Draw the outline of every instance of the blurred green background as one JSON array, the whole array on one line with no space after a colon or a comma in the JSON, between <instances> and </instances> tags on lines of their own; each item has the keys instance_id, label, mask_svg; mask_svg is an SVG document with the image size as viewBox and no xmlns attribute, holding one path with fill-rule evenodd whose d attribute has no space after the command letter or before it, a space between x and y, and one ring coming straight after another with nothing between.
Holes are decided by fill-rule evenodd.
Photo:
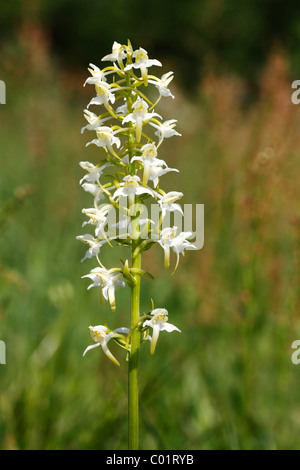
<instances>
[{"instance_id":1,"label":"blurred green background","mask_svg":"<svg viewBox=\"0 0 300 470\"><path fill-rule=\"evenodd\" d=\"M163 269L163 251L157 246L144 254L144 268L155 274L155 282L143 278L142 311L150 310L150 298L170 312L170 321L182 329L182 335L161 335L155 355L149 356L149 344L142 347L140 375L141 449L299 449L300 413L300 367L291 363L291 343L300 337L299 306L300 256L299 107L291 103L291 81L300 78L300 9L298 1L254 0L202 0L170 1L103 0L17 1L0 4L1 76L7 86L7 104L0 107L1 170L0 177L0 337L7 345L6 365L0 365L0 449L127 449L127 369L124 354L112 350L124 364L118 369L98 350L82 359L82 352L91 341L87 326L107 322L112 329L128 322L128 289L117 290L117 312L112 314L107 303L100 309L97 290L86 291L87 283L80 278L94 266L92 259L79 263L86 249L74 238L83 233L81 209L91 202L78 183L83 174L77 162L86 159L96 163L102 154L100 149L85 146L87 138L79 132L84 123L82 112L94 93L91 87L82 88L90 61L101 66L100 58L111 51L113 40L149 50L149 56L163 62L163 72L176 72L171 88L177 99L164 99L157 110L167 119L176 118L182 137L165 141L159 156L181 171L164 177L166 187L184 192L183 203L205 203L205 244L202 250L185 254L174 277ZM119 260L119 252L103 251L105 264L111 265Z\"/></svg>"}]
</instances>

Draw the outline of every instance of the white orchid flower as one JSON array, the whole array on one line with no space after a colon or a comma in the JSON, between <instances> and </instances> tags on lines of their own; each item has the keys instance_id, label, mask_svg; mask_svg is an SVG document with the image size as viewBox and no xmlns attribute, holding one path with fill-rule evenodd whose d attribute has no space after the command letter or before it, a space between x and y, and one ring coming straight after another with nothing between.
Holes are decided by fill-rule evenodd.
<instances>
[{"instance_id":1,"label":"white orchid flower","mask_svg":"<svg viewBox=\"0 0 300 470\"><path fill-rule=\"evenodd\" d=\"M97 145L99 147L106 147L112 151L113 154L114 152L112 148L112 145L116 145L119 149L121 143L119 138L115 136L115 131L113 131L110 127L104 126L102 127L101 127L96 130L97 138L86 144L86 146L93 144Z\"/></svg>"},{"instance_id":2,"label":"white orchid flower","mask_svg":"<svg viewBox=\"0 0 300 470\"><path fill-rule=\"evenodd\" d=\"M164 250L165 258L165 268L168 269L170 262L170 248L175 252L177 256L176 265L174 271L176 270L179 262L179 257L180 253L184 256L184 249L196 249L196 246L190 243L187 239L191 237L194 234L191 232L182 232L176 236L177 231L179 227L169 227L165 228L161 231L160 236L158 242Z\"/></svg>"},{"instance_id":3,"label":"white orchid flower","mask_svg":"<svg viewBox=\"0 0 300 470\"><path fill-rule=\"evenodd\" d=\"M175 135L180 136L181 136L181 134L177 132L174 128L176 124L177 120L173 119L172 120L168 120L163 123L157 124L153 122L150 121L149 124L156 128L158 130L154 133L159 137L159 146L165 138L169 138Z\"/></svg>"},{"instance_id":4,"label":"white orchid flower","mask_svg":"<svg viewBox=\"0 0 300 470\"><path fill-rule=\"evenodd\" d=\"M82 209L82 213L86 215L86 216L90 218L90 220L83 223L82 225L83 227L88 224L96 225L95 234L98 239L101 234L107 241L107 238L104 232L104 228L107 223L107 216L108 212L112 209L113 206L109 204L105 204L101 209L93 208Z\"/></svg>"},{"instance_id":5,"label":"white orchid flower","mask_svg":"<svg viewBox=\"0 0 300 470\"><path fill-rule=\"evenodd\" d=\"M109 61L114 62L118 61L118 62L126 58L126 47L115 41L114 42L112 48L112 53L105 56L100 60L105 61Z\"/></svg>"},{"instance_id":6,"label":"white orchid flower","mask_svg":"<svg viewBox=\"0 0 300 470\"><path fill-rule=\"evenodd\" d=\"M148 78L148 82L154 84L157 89L158 89L160 96L166 97L171 96L174 100L174 96L168 88L169 83L171 82L174 77L173 72L171 71L161 76L160 80L158 77L153 76L153 80L152 78Z\"/></svg>"},{"instance_id":7,"label":"white orchid flower","mask_svg":"<svg viewBox=\"0 0 300 470\"><path fill-rule=\"evenodd\" d=\"M83 133L85 129L90 130L95 130L102 126L102 124L106 121L111 119L111 116L106 117L100 119L96 114L92 112L85 108L84 112L84 116L88 122L88 124L81 129L81 133Z\"/></svg>"},{"instance_id":8,"label":"white orchid flower","mask_svg":"<svg viewBox=\"0 0 300 470\"><path fill-rule=\"evenodd\" d=\"M157 187L159 182L159 178L165 174L172 171L179 172L179 170L175 168L170 168L166 166L165 169L162 164L156 164L158 165L154 165L150 166L149 171L149 180L153 182L154 188L156 188Z\"/></svg>"},{"instance_id":9,"label":"white orchid flower","mask_svg":"<svg viewBox=\"0 0 300 470\"><path fill-rule=\"evenodd\" d=\"M167 168L165 161L157 158L157 149L155 143L154 143L144 145L141 149L142 155L140 156L134 156L130 161L139 161L143 163L144 169L143 167L144 172L143 177L143 185L146 186L149 178L150 173L152 169L158 167L162 168L163 166Z\"/></svg>"},{"instance_id":10,"label":"white orchid flower","mask_svg":"<svg viewBox=\"0 0 300 470\"><path fill-rule=\"evenodd\" d=\"M160 238L158 239L158 243L160 244L164 251L164 255L165 267L167 269L169 268L170 260L170 247L172 242L176 235L177 229L177 227L167 227L162 230L160 234Z\"/></svg>"},{"instance_id":11,"label":"white orchid flower","mask_svg":"<svg viewBox=\"0 0 300 470\"><path fill-rule=\"evenodd\" d=\"M85 259L89 258L89 259L95 256L99 255L100 249L106 242L106 240L105 239L99 240L100 239L96 239L90 234L84 234L86 235L81 235L76 237L76 239L83 242L89 246L89 247L84 257L81 261L82 263Z\"/></svg>"},{"instance_id":12,"label":"white orchid flower","mask_svg":"<svg viewBox=\"0 0 300 470\"><path fill-rule=\"evenodd\" d=\"M183 192L171 191L162 196L162 195L158 194L158 198L159 196L158 204L160 205L162 213L162 218L164 218L167 212L170 212L179 211L182 215L183 213L181 206L175 202L183 196Z\"/></svg>"},{"instance_id":13,"label":"white orchid flower","mask_svg":"<svg viewBox=\"0 0 300 470\"><path fill-rule=\"evenodd\" d=\"M170 258L174 258L177 268L181 254L185 256L185 250L197 248L190 242L193 232L180 232L179 226L167 227L169 218L171 212L175 213L175 220L184 214L179 200L184 194L178 191L165 192L161 186L161 177L170 172L180 172L175 168L169 168L168 161L164 161L158 153L161 143L172 136L181 135L176 129L177 119L166 120L156 112L156 106L163 97L175 98L169 88L174 76L173 72L154 74L149 67L163 65L158 60L149 58L147 51L140 47L134 51L129 40L126 46L114 41L111 52L103 57L101 61L108 61L102 70L90 62L88 69L91 75L84 82L95 87L94 96L84 110L84 123L81 132L94 131L86 146L93 144L101 149L98 164L81 160L80 165L84 171L80 180L81 187L92 196L92 201L81 211L85 215L82 227L88 226L92 234L86 233L86 227L76 239L86 244L83 260L96 258L97 264L93 269L88 268L82 278L89 278L85 281L87 290L95 288L102 304L103 298L108 301L110 310L116 311L116 288L128 286L131 291L131 303L130 328L109 329L107 324L88 327L92 338L83 353L84 357L89 350L99 347L115 365L120 365L108 346L110 340L126 350L130 371L135 367L134 360L137 356L140 342L150 340L150 353L154 354L160 332L180 331L176 326L168 322L168 311L164 308L155 308L152 300L151 313L140 316L140 276L154 277L142 268L141 254L157 242L163 250L165 268L170 268ZM130 256L118 267L106 267L102 258L105 243L130 248ZM136 416L137 385L134 374L129 373L130 398L129 403L129 416ZM130 427L129 442L134 442L137 435L136 425ZM148 218L147 200L155 217ZM157 95L153 101L151 94ZM97 111L102 104L102 111ZM157 203L154 208L150 203Z\"/></svg>"},{"instance_id":14,"label":"white orchid flower","mask_svg":"<svg viewBox=\"0 0 300 470\"><path fill-rule=\"evenodd\" d=\"M150 121L153 117L162 117L157 113L153 112L148 114L148 103L141 98L137 98L137 100L133 103L132 108L133 108L133 112L129 114L123 119L122 124L128 122L132 122L136 127L136 137L138 144L141 139L142 129L143 123Z\"/></svg>"},{"instance_id":15,"label":"white orchid flower","mask_svg":"<svg viewBox=\"0 0 300 470\"><path fill-rule=\"evenodd\" d=\"M149 144L145 144L140 150L142 153L141 157L134 157L135 160L139 160L144 162L145 163L148 159L151 161L153 161L157 156L157 149L155 143L151 143Z\"/></svg>"},{"instance_id":16,"label":"white orchid flower","mask_svg":"<svg viewBox=\"0 0 300 470\"><path fill-rule=\"evenodd\" d=\"M113 196L113 200L117 197L123 196L124 197L128 197L129 201L129 205L132 205L134 202L135 195L150 194L153 198L154 192L150 188L146 188L140 185L140 178L136 175L132 176L128 175L123 178L123 183L121 183L119 188L115 192Z\"/></svg>"},{"instance_id":17,"label":"white orchid flower","mask_svg":"<svg viewBox=\"0 0 300 470\"><path fill-rule=\"evenodd\" d=\"M82 278L90 278L93 282L88 286L88 290L94 287L101 287L103 296L105 300L109 301L111 308L114 311L116 307L115 296L115 287L120 286L125 287L125 283L122 277L122 274L113 270L109 270L99 267L95 267L97 268L92 269L89 274L82 276Z\"/></svg>"},{"instance_id":18,"label":"white orchid flower","mask_svg":"<svg viewBox=\"0 0 300 470\"><path fill-rule=\"evenodd\" d=\"M83 183L81 186L85 191L90 193L91 194L95 197L103 198L102 192L101 188L99 188L98 184L92 183Z\"/></svg>"},{"instance_id":19,"label":"white orchid flower","mask_svg":"<svg viewBox=\"0 0 300 470\"><path fill-rule=\"evenodd\" d=\"M105 75L107 74L103 72L97 67L97 66L91 63L90 63L88 69L92 76L92 77L87 78L83 86L84 86L88 83L89 84L94 84L99 81L106 81Z\"/></svg>"},{"instance_id":20,"label":"white orchid flower","mask_svg":"<svg viewBox=\"0 0 300 470\"><path fill-rule=\"evenodd\" d=\"M158 338L161 331L165 331L170 332L176 331L181 332L176 326L167 322L168 318L168 311L163 308L157 308L151 311L152 318L143 322L143 327L151 327L153 330L153 334L151 339L151 343L150 350L151 354L154 354Z\"/></svg>"},{"instance_id":21,"label":"white orchid flower","mask_svg":"<svg viewBox=\"0 0 300 470\"><path fill-rule=\"evenodd\" d=\"M83 353L83 357L90 350L95 348L101 346L103 351L112 362L119 366L121 365L119 363L108 348L107 344L111 339L116 338L123 338L122 333L128 333L129 329L125 328L119 328L115 330L109 330L106 326L102 325L98 325L96 326L90 326L89 328L92 339L94 340L96 344L93 344L87 347Z\"/></svg>"},{"instance_id":22,"label":"white orchid flower","mask_svg":"<svg viewBox=\"0 0 300 470\"><path fill-rule=\"evenodd\" d=\"M195 245L188 241L187 239L193 236L193 232L189 231L187 232L182 232L174 238L171 244L171 247L178 257L179 257L180 252L183 256L185 253L183 252L187 249L197 249ZM177 263L178 265L178 260Z\"/></svg>"},{"instance_id":23,"label":"white orchid flower","mask_svg":"<svg viewBox=\"0 0 300 470\"><path fill-rule=\"evenodd\" d=\"M132 69L132 68L141 70L142 77L145 84L146 86L148 82L147 77L148 79L148 74L147 69L153 65L158 66L162 66L161 62L155 59L149 59L148 55L146 50L140 47L139 49L133 52L133 57L136 61L132 64L127 65L124 69L126 71Z\"/></svg>"},{"instance_id":24,"label":"white orchid flower","mask_svg":"<svg viewBox=\"0 0 300 470\"><path fill-rule=\"evenodd\" d=\"M154 143L144 145L141 149L142 155L140 156L134 156L131 161L139 161L144 164L143 185L146 186L148 180L153 181L154 187L156 188L158 184L160 176L171 171L180 172L177 169L168 167L165 161L157 158L157 149Z\"/></svg>"},{"instance_id":25,"label":"white orchid flower","mask_svg":"<svg viewBox=\"0 0 300 470\"><path fill-rule=\"evenodd\" d=\"M81 184L85 181L89 183L94 183L99 180L100 176L103 174L103 170L108 167L113 165L110 163L106 163L102 165L95 165L87 161L83 161L79 162L79 164L82 168L88 172L80 181L79 183Z\"/></svg>"},{"instance_id":26,"label":"white orchid flower","mask_svg":"<svg viewBox=\"0 0 300 470\"><path fill-rule=\"evenodd\" d=\"M106 82L99 79L97 81L95 78L95 85L97 96L91 99L91 100L87 106L88 109L91 105L104 105L109 109L111 109L109 102L114 103L115 101L115 96L111 90L111 89L110 85Z\"/></svg>"}]
</instances>

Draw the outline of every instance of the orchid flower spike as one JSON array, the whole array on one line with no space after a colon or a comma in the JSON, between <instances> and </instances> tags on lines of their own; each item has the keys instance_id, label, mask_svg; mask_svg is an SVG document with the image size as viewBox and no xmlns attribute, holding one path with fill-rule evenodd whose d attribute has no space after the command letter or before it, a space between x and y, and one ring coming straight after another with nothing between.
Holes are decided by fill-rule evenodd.
<instances>
[{"instance_id":1,"label":"orchid flower spike","mask_svg":"<svg viewBox=\"0 0 300 470\"><path fill-rule=\"evenodd\" d=\"M119 138L115 137L115 133L111 128L106 126L102 126L102 127L97 128L96 132L97 136L97 139L91 140L93 141L87 143L86 146L93 144L97 145L99 147L106 147L113 152L112 147L114 144L119 148L121 143Z\"/></svg>"},{"instance_id":2,"label":"orchid flower spike","mask_svg":"<svg viewBox=\"0 0 300 470\"><path fill-rule=\"evenodd\" d=\"M110 62L101 69L90 62L88 69L90 75L83 84L93 86L95 93L83 111L85 124L81 129L82 134L95 133L86 144L91 156L90 161L84 160L79 163L85 173L79 181L81 187L93 200L81 211L87 218L82 225L94 233L85 233L75 238L87 246L82 261L87 259L99 263L81 277L90 279L88 290L94 287L100 291L100 300L107 300L112 311L116 310L116 288L129 286L131 293L130 328L124 327L111 330L105 325L90 326L90 333L95 343L85 348L84 355L90 350L100 346L109 359L120 365L108 348L108 342L112 339L127 350L129 364L137 356L140 345L145 339L151 341L150 352L154 353L160 332L181 331L168 322L168 311L164 308L154 308L153 300L150 315L140 316L140 287L142 276L153 278L152 274L143 269L142 254L156 244L162 246L165 267L169 269L172 250L176 256L176 270L180 259L180 254L184 255L187 249L197 249L190 241L193 232L180 232L177 226L166 227L169 213L176 212L176 217L184 214L179 202L184 193L177 191L165 191L162 186L164 174L180 171L168 166L168 160L161 159L159 154L160 146L165 139L181 135L176 129L176 119L165 119L155 110L162 97L175 97L168 88L174 76L173 71L157 75L148 69L155 66L162 67L160 60L150 58L146 50L141 47L133 49L129 39L126 46L114 40L111 51L100 60ZM109 247L114 249L120 246L129 251L115 268L103 265L102 253ZM156 203L155 217L148 218L148 204ZM114 260L115 255L105 259Z\"/></svg>"}]
</instances>

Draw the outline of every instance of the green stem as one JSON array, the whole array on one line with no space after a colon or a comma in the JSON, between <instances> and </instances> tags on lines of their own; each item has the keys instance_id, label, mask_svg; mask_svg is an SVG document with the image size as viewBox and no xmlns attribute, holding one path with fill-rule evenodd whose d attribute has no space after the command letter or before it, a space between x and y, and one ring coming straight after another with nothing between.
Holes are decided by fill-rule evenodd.
<instances>
[{"instance_id":1,"label":"green stem","mask_svg":"<svg viewBox=\"0 0 300 470\"><path fill-rule=\"evenodd\" d=\"M139 407L138 384L138 370L140 341L140 332L138 328L133 330L131 337L131 347L129 359L128 380L128 432L128 450L138 450L139 436ZM140 317L140 274L135 274L134 276L136 283L131 289L131 326L137 323ZM139 253L136 257L132 257L132 267L140 269L141 267L141 254ZM133 245L132 255L135 249Z\"/></svg>"},{"instance_id":2,"label":"green stem","mask_svg":"<svg viewBox=\"0 0 300 470\"><path fill-rule=\"evenodd\" d=\"M138 370L140 343L140 332L138 328L134 328L131 337L131 346L129 355L128 376L128 450L138 450L139 444L139 400L138 377ZM140 274L134 272L133 275L135 282L131 288L131 328L137 323L140 317ZM141 253L134 254L138 243L135 235L139 228L139 221L136 220L132 222L132 233L131 262L132 268L141 269ZM132 124L129 123L128 141L129 173L135 175L135 165L131 160L134 154L133 150L135 146L134 131ZM127 106L128 112L132 112L132 97L130 92L127 97ZM127 84L130 88L130 78L128 74L127 79ZM138 201L132 201L133 204Z\"/></svg>"}]
</instances>

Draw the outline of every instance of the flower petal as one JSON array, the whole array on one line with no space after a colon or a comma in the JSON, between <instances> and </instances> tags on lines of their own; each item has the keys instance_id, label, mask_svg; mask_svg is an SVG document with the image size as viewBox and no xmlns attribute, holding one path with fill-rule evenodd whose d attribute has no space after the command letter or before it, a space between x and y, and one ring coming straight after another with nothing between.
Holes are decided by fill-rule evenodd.
<instances>
[{"instance_id":1,"label":"flower petal","mask_svg":"<svg viewBox=\"0 0 300 470\"><path fill-rule=\"evenodd\" d=\"M161 331L165 331L170 332L176 331L181 332L181 330L180 330L174 325L169 323L165 323L161 328Z\"/></svg>"},{"instance_id":2,"label":"flower petal","mask_svg":"<svg viewBox=\"0 0 300 470\"><path fill-rule=\"evenodd\" d=\"M96 343L96 344L91 345L87 347L83 353L83 355L84 357L86 353L90 350L100 346L100 343Z\"/></svg>"},{"instance_id":3,"label":"flower petal","mask_svg":"<svg viewBox=\"0 0 300 470\"><path fill-rule=\"evenodd\" d=\"M103 351L112 362L119 366L120 366L120 364L110 351L107 346L107 344L103 344L102 347Z\"/></svg>"},{"instance_id":4,"label":"flower petal","mask_svg":"<svg viewBox=\"0 0 300 470\"><path fill-rule=\"evenodd\" d=\"M161 329L159 325L154 324L152 327L153 329L153 333L151 341L150 352L152 354L154 354L157 341L159 336L160 330Z\"/></svg>"}]
</instances>

